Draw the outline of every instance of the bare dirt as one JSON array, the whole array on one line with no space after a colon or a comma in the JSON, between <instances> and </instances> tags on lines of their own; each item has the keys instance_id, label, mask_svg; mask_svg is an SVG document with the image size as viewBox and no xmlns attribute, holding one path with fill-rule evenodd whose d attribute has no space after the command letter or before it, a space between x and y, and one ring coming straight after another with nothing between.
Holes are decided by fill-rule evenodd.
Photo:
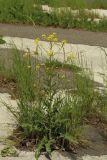
<instances>
[{"instance_id":1,"label":"bare dirt","mask_svg":"<svg viewBox=\"0 0 107 160\"><path fill-rule=\"evenodd\" d=\"M2 76L0 76L0 93L9 93L13 98L15 94L16 96L16 91L17 93L16 88L16 83L14 79L10 79L10 80L5 78Z\"/></svg>"}]
</instances>

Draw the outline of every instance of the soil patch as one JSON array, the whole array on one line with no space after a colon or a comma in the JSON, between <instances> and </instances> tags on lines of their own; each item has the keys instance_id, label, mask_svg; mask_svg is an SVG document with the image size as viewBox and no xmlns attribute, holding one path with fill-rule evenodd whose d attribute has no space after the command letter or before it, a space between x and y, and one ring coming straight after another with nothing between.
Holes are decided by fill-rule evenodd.
<instances>
[{"instance_id":1,"label":"soil patch","mask_svg":"<svg viewBox=\"0 0 107 160\"><path fill-rule=\"evenodd\" d=\"M14 98L17 92L16 85L16 83L14 79L10 79L10 80L5 78L2 76L0 76L0 93L9 93L12 97L13 98Z\"/></svg>"}]
</instances>

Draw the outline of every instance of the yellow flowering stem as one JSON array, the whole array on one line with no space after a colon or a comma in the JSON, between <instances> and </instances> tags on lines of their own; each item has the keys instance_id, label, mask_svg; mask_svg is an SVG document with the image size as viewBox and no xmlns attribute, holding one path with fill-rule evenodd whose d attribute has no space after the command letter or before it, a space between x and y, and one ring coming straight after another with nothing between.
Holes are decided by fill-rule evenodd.
<instances>
[{"instance_id":1,"label":"yellow flowering stem","mask_svg":"<svg viewBox=\"0 0 107 160\"><path fill-rule=\"evenodd\" d=\"M37 44L38 44L40 40L41 39L37 38L34 40L36 45Z\"/></svg>"}]
</instances>

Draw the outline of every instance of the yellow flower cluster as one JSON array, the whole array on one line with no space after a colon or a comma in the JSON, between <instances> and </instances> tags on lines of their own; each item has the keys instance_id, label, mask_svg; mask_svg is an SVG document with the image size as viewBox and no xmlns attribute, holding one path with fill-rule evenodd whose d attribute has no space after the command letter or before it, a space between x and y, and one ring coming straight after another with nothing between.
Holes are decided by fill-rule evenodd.
<instances>
[{"instance_id":1,"label":"yellow flower cluster","mask_svg":"<svg viewBox=\"0 0 107 160\"><path fill-rule=\"evenodd\" d=\"M26 58L31 54L27 52L23 54L23 58Z\"/></svg>"},{"instance_id":2,"label":"yellow flower cluster","mask_svg":"<svg viewBox=\"0 0 107 160\"><path fill-rule=\"evenodd\" d=\"M47 35L46 37L46 34L42 34L42 38L46 39Z\"/></svg>"},{"instance_id":3,"label":"yellow flower cluster","mask_svg":"<svg viewBox=\"0 0 107 160\"><path fill-rule=\"evenodd\" d=\"M35 44L38 44L40 40L41 39L37 38L35 40Z\"/></svg>"},{"instance_id":4,"label":"yellow flower cluster","mask_svg":"<svg viewBox=\"0 0 107 160\"><path fill-rule=\"evenodd\" d=\"M42 38L50 42L58 42L58 39L56 33L53 33L47 36L44 34L43 33Z\"/></svg>"},{"instance_id":5,"label":"yellow flower cluster","mask_svg":"<svg viewBox=\"0 0 107 160\"><path fill-rule=\"evenodd\" d=\"M62 40L61 44L63 45L67 43L67 41L66 40Z\"/></svg>"},{"instance_id":6,"label":"yellow flower cluster","mask_svg":"<svg viewBox=\"0 0 107 160\"><path fill-rule=\"evenodd\" d=\"M47 55L50 57L54 56L54 52L52 50L48 50L50 51L47 51Z\"/></svg>"}]
</instances>

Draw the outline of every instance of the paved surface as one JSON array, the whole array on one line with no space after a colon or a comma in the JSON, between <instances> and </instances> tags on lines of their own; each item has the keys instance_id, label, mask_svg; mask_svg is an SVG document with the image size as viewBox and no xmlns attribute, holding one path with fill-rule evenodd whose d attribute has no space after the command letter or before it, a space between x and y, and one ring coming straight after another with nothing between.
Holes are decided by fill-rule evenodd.
<instances>
[{"instance_id":1,"label":"paved surface","mask_svg":"<svg viewBox=\"0 0 107 160\"><path fill-rule=\"evenodd\" d=\"M13 129L15 124L16 124L14 119L12 115L6 108L4 105L4 103L5 103L11 106L11 105L15 107L17 105L15 100L11 100L10 95L5 93L5 94L0 93L0 139L4 138L3 139L8 136L11 135Z\"/></svg>"},{"instance_id":2,"label":"paved surface","mask_svg":"<svg viewBox=\"0 0 107 160\"><path fill-rule=\"evenodd\" d=\"M7 36L15 37L30 38L35 38L37 35L38 37L45 33L46 34L52 33L55 32L58 34L59 39L64 39L68 40L69 43L89 45L96 46L107 47L107 33L97 32L85 31L73 29L65 29L49 27L47 28L48 27L34 26L36 27L25 25L20 25L4 24L0 24L0 35Z\"/></svg>"},{"instance_id":3,"label":"paved surface","mask_svg":"<svg viewBox=\"0 0 107 160\"><path fill-rule=\"evenodd\" d=\"M7 157L5 158L0 158L0 160L35 160L35 158L27 157L21 157L23 158L15 157ZM107 156L97 157L92 157L88 156L86 157L85 157L81 159L76 159L79 160L107 160ZM62 158L64 159L58 159L61 157L58 158L57 156L57 159L52 158L52 160L75 160L71 158L72 159L68 159L64 157ZM48 159L43 156L42 156L38 159L41 160L50 160Z\"/></svg>"}]
</instances>

